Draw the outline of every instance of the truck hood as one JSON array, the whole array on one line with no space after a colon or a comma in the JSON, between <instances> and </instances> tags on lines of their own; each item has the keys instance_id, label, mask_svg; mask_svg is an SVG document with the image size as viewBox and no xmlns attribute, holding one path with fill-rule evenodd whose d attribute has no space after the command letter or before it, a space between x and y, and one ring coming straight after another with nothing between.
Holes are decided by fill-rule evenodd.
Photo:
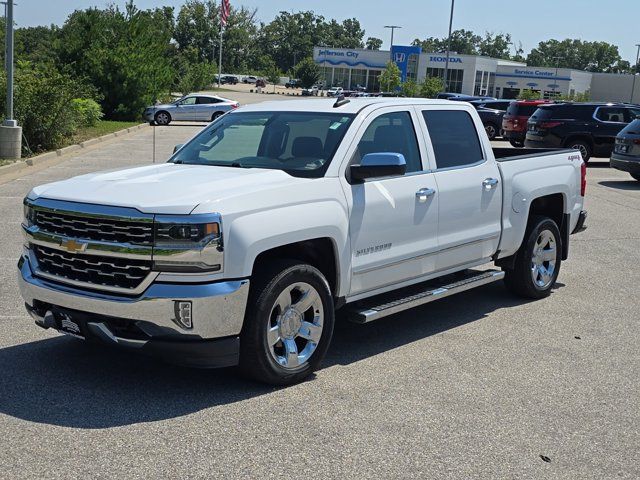
<instances>
[{"instance_id":1,"label":"truck hood","mask_svg":"<svg viewBox=\"0 0 640 480\"><path fill-rule=\"evenodd\" d=\"M293 177L281 170L255 169L165 163L122 170L93 173L37 187L30 193L30 197L41 197L50 199L112 206L133 207L144 213L171 214L190 214L200 203L221 201L227 198L245 194L251 194L267 188L294 185L310 181L310 179Z\"/></svg>"}]
</instances>

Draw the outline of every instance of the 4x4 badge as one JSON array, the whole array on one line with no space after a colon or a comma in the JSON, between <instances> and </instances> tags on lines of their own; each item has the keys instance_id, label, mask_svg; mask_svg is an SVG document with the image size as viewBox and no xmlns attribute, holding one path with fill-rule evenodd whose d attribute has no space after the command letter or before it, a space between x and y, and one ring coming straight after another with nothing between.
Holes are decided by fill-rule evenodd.
<instances>
[{"instance_id":1,"label":"4x4 badge","mask_svg":"<svg viewBox=\"0 0 640 480\"><path fill-rule=\"evenodd\" d=\"M63 239L59 244L69 252L72 253L84 252L87 248L88 244L83 242L78 242L72 239Z\"/></svg>"}]
</instances>

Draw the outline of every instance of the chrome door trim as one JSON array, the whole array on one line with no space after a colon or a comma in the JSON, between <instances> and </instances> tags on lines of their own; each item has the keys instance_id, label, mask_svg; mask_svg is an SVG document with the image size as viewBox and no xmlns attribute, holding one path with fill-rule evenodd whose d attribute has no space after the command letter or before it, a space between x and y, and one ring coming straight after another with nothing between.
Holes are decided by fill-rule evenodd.
<instances>
[{"instance_id":1,"label":"chrome door trim","mask_svg":"<svg viewBox=\"0 0 640 480\"><path fill-rule=\"evenodd\" d=\"M396 266L404 263L417 260L451 250L496 239L500 237L500 235L494 235L480 239L465 242L430 252L384 264L352 271L353 275L359 275L382 269L384 268Z\"/></svg>"}]
</instances>

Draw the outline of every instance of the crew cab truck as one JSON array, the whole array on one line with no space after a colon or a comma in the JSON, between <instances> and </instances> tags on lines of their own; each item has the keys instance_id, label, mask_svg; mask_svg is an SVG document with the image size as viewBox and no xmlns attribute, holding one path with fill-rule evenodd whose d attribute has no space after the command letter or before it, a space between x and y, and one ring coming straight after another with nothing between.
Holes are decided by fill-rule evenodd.
<instances>
[{"instance_id":1,"label":"crew cab truck","mask_svg":"<svg viewBox=\"0 0 640 480\"><path fill-rule=\"evenodd\" d=\"M331 340L337 308L356 321L367 322L459 292L503 279L510 290L526 298L547 297L569 252L569 235L584 228L585 167L578 151L537 151L492 149L475 109L467 103L437 100L341 97L253 104L225 114L176 151L167 163L86 175L34 188L24 200L24 251L19 261L19 285L27 309L38 325L80 337L156 354L175 363L207 367L239 365L242 371L259 380L282 385L299 381L318 368Z\"/></svg>"}]
</instances>

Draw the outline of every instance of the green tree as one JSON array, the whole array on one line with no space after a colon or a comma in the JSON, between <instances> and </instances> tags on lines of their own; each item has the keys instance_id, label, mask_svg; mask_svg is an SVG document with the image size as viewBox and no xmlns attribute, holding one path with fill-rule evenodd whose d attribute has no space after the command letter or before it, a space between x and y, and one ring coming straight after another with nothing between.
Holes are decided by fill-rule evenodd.
<instances>
[{"instance_id":1,"label":"green tree","mask_svg":"<svg viewBox=\"0 0 640 480\"><path fill-rule=\"evenodd\" d=\"M512 43L511 34L494 34L486 31L485 37L481 39L478 45L478 53L479 55L502 59L510 59L510 46Z\"/></svg>"},{"instance_id":2,"label":"green tree","mask_svg":"<svg viewBox=\"0 0 640 480\"><path fill-rule=\"evenodd\" d=\"M302 88L308 88L312 86L318 82L320 75L319 66L315 63L311 57L307 57L297 65L295 75L300 81Z\"/></svg>"},{"instance_id":3,"label":"green tree","mask_svg":"<svg viewBox=\"0 0 640 480\"><path fill-rule=\"evenodd\" d=\"M389 61L379 77L380 88L386 90L384 91L393 92L397 90L401 83L401 74L400 70L397 65L393 62Z\"/></svg>"},{"instance_id":4,"label":"green tree","mask_svg":"<svg viewBox=\"0 0 640 480\"><path fill-rule=\"evenodd\" d=\"M77 78L86 78L102 94L101 105L107 118L118 119L133 119L139 116L144 107L152 103L161 92L168 92L174 80L174 73L171 62L172 52L173 10L169 8L159 8L151 10L138 10L130 1L122 12L118 7L111 6L104 10L93 8L72 13L59 31L60 40L55 44L60 64Z\"/></svg>"},{"instance_id":5,"label":"green tree","mask_svg":"<svg viewBox=\"0 0 640 480\"><path fill-rule=\"evenodd\" d=\"M593 42L583 41L579 39L566 39L561 41L553 39L539 43L530 53L527 57L527 65L567 68L597 72L608 72L615 71L621 64L622 60L617 46L604 42L595 41Z\"/></svg>"},{"instance_id":6,"label":"green tree","mask_svg":"<svg viewBox=\"0 0 640 480\"><path fill-rule=\"evenodd\" d=\"M418 97L420 92L420 87L414 80L410 79L401 84L401 92L402 96L407 97L414 98Z\"/></svg>"},{"instance_id":7,"label":"green tree","mask_svg":"<svg viewBox=\"0 0 640 480\"><path fill-rule=\"evenodd\" d=\"M212 58L219 42L218 38L220 29L218 14L219 8L215 1L187 0L182 6L178 13L173 34L179 52L184 55L192 62L203 62Z\"/></svg>"},{"instance_id":8,"label":"green tree","mask_svg":"<svg viewBox=\"0 0 640 480\"><path fill-rule=\"evenodd\" d=\"M381 49L383 42L383 40L375 37L368 37L366 41L365 49L377 51Z\"/></svg>"},{"instance_id":9,"label":"green tree","mask_svg":"<svg viewBox=\"0 0 640 480\"><path fill-rule=\"evenodd\" d=\"M420 89L420 96L427 98L435 98L437 94L444 90L444 84L443 80L439 77L428 77L419 85Z\"/></svg>"},{"instance_id":10,"label":"green tree","mask_svg":"<svg viewBox=\"0 0 640 480\"><path fill-rule=\"evenodd\" d=\"M422 51L426 53L440 53L446 51L446 38L444 43L440 39L433 37L429 37L423 40L418 39L414 39L411 45L416 46L420 46Z\"/></svg>"},{"instance_id":11,"label":"green tree","mask_svg":"<svg viewBox=\"0 0 640 480\"><path fill-rule=\"evenodd\" d=\"M268 82L273 84L273 92L276 93L276 86L279 84L282 73L275 63L271 63L264 72L264 75Z\"/></svg>"},{"instance_id":12,"label":"green tree","mask_svg":"<svg viewBox=\"0 0 640 480\"><path fill-rule=\"evenodd\" d=\"M518 99L521 100L536 100L541 98L540 92L535 91L530 89L523 89L525 90L521 90L520 94L518 95Z\"/></svg>"}]
</instances>

